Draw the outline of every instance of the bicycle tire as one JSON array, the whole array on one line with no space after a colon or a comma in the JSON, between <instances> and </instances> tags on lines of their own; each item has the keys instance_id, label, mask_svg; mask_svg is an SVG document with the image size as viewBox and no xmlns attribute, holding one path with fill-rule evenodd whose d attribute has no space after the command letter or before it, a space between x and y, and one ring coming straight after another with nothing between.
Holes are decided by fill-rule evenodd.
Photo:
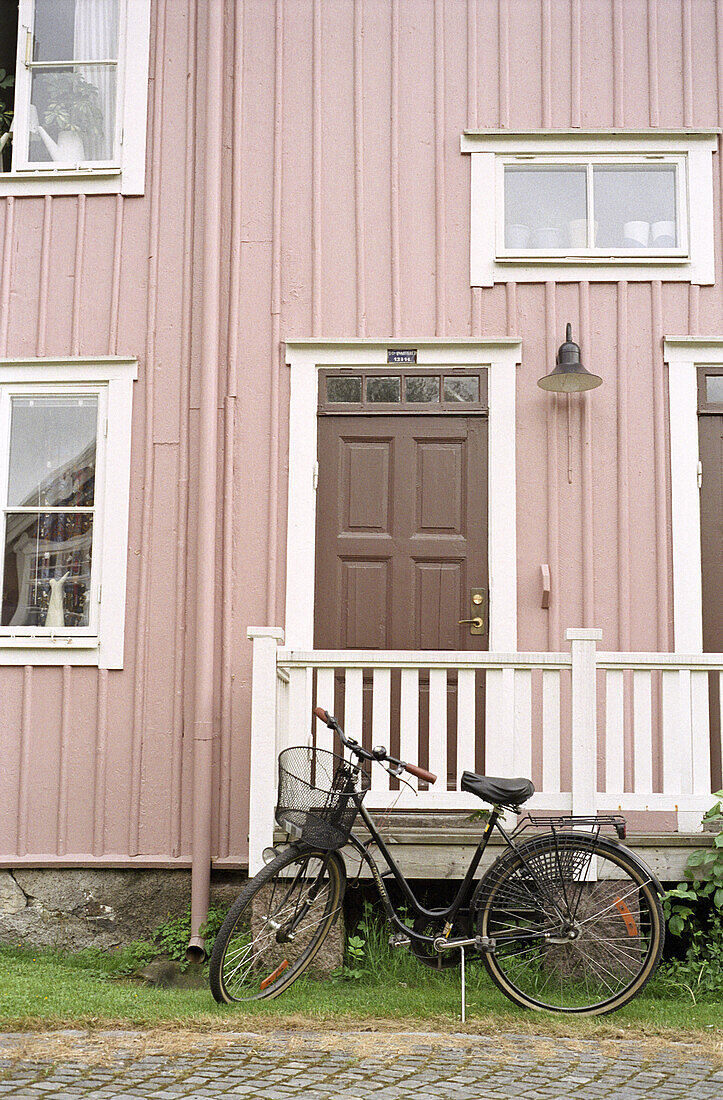
<instances>
[{"instance_id":1,"label":"bicycle tire","mask_svg":"<svg viewBox=\"0 0 723 1100\"><path fill-rule=\"evenodd\" d=\"M587 834L571 833L536 837L498 859L476 890L474 914L478 933L495 941L495 948L483 954L483 963L496 986L513 1002L525 1008L581 1015L600 1015L616 1010L638 995L656 970L663 949L664 919L654 879L631 855L608 840Z\"/></svg>"},{"instance_id":2,"label":"bicycle tire","mask_svg":"<svg viewBox=\"0 0 723 1100\"><path fill-rule=\"evenodd\" d=\"M346 886L346 876L343 861L337 853L293 845L280 854L247 883L230 909L216 938L210 961L209 974L211 993L220 1004L278 997L308 968L338 917Z\"/></svg>"}]
</instances>

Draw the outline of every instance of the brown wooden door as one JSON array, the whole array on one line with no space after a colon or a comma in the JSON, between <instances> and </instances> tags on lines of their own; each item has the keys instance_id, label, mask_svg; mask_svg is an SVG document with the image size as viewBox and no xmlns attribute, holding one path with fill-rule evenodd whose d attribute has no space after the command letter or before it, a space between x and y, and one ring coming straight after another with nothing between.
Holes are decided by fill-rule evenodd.
<instances>
[{"instance_id":1,"label":"brown wooden door","mask_svg":"<svg viewBox=\"0 0 723 1100\"><path fill-rule=\"evenodd\" d=\"M487 419L483 416L417 416L407 414L384 416L319 416L319 469L317 506L315 608L315 644L318 648L381 649L486 649L488 645L488 608L484 603L484 634L474 635L457 621L478 614L471 602L471 589L487 589Z\"/></svg>"},{"instance_id":2,"label":"brown wooden door","mask_svg":"<svg viewBox=\"0 0 723 1100\"><path fill-rule=\"evenodd\" d=\"M707 414L699 417L700 448L702 471L700 500L701 516L702 596L703 608L703 647L706 652L723 652L723 415ZM720 733L720 680L717 674L711 676L712 759L713 789L719 789L721 782Z\"/></svg>"}]
</instances>

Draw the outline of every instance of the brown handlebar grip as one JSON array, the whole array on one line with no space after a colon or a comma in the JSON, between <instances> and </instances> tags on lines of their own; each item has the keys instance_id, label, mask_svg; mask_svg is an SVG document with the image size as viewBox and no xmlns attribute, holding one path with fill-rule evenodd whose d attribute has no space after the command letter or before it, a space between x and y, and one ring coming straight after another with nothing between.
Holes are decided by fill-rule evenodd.
<instances>
[{"instance_id":1,"label":"brown handlebar grip","mask_svg":"<svg viewBox=\"0 0 723 1100\"><path fill-rule=\"evenodd\" d=\"M405 766L405 770L425 781L431 784L435 783L437 779L436 775L416 765L407 763Z\"/></svg>"},{"instance_id":2,"label":"brown handlebar grip","mask_svg":"<svg viewBox=\"0 0 723 1100\"><path fill-rule=\"evenodd\" d=\"M313 708L313 712L316 717L321 720L328 724L329 715L322 707L318 706Z\"/></svg>"}]
</instances>

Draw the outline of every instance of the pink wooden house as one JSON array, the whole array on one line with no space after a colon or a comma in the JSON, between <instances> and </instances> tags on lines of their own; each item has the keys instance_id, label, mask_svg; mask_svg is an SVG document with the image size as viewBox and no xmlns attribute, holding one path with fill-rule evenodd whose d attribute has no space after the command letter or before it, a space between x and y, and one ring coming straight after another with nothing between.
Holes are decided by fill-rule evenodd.
<instances>
[{"instance_id":1,"label":"pink wooden house","mask_svg":"<svg viewBox=\"0 0 723 1100\"><path fill-rule=\"evenodd\" d=\"M720 675L723 668L723 282L720 129L723 118L723 2L715 0L94 0L2 0L0 68L15 77L0 99L15 115L0 123L0 485L2 524L0 858L3 867L191 868L195 934L207 908L210 870L256 868L273 833L274 761L280 747L312 737L311 703L342 713L348 733L393 747L441 776L436 788L397 792L380 772L368 802L420 816L438 839L471 805L457 784L462 769L534 778L538 810L623 809L663 878L677 876L721 775ZM594 388L577 393L542 388L569 325ZM447 855L416 828L415 849L431 876L455 873Z\"/></svg>"}]
</instances>

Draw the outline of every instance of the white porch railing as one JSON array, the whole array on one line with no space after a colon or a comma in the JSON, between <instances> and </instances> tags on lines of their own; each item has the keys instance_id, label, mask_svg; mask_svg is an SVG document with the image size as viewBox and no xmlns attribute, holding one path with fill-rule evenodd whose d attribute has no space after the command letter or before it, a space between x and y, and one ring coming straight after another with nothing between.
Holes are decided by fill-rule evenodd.
<instances>
[{"instance_id":1,"label":"white porch railing","mask_svg":"<svg viewBox=\"0 0 723 1100\"><path fill-rule=\"evenodd\" d=\"M569 629L570 653L526 653L299 651L282 649L283 631L270 628L248 628L253 644L249 856L251 874L262 866L261 853L273 835L277 754L288 745L313 742L321 748L333 749L332 732L311 718L313 704L331 711L343 699L344 731L361 742L387 745L403 760L424 764L440 778L430 790L409 776L413 789L398 790L382 768L373 768L374 783L365 803L371 808L472 809L480 802L458 788L463 770L478 770L490 775L533 777L537 792L525 806L537 811L656 810L675 814L679 832L698 831L702 814L711 803L709 682L716 674L723 699L723 654L688 655L596 652L601 630Z\"/></svg>"}]
</instances>

